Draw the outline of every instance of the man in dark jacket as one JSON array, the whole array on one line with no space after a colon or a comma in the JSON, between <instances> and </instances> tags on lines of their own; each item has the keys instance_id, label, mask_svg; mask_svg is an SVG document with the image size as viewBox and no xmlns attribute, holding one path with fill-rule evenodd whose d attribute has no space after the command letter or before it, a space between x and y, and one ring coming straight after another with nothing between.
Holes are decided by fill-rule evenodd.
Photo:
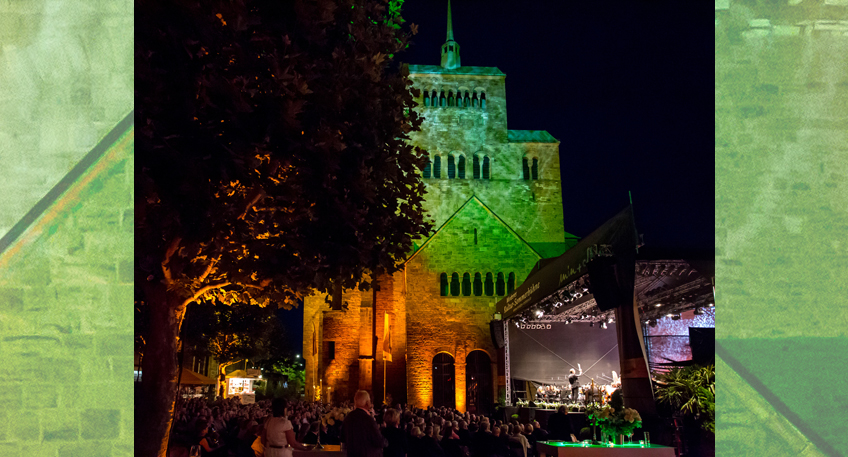
<instances>
[{"instance_id":1,"label":"man in dark jacket","mask_svg":"<svg viewBox=\"0 0 848 457\"><path fill-rule=\"evenodd\" d=\"M383 457L383 448L388 444L382 435L375 420L371 415L372 404L367 391L361 390L356 392L354 399L355 409L345 417L343 424L344 443L348 457Z\"/></svg>"},{"instance_id":2,"label":"man in dark jacket","mask_svg":"<svg viewBox=\"0 0 848 457\"><path fill-rule=\"evenodd\" d=\"M557 413L553 414L549 417L547 422L549 434L548 439L557 440L572 441L572 436L574 432L571 426L571 422L567 416L567 406L560 406Z\"/></svg>"}]
</instances>

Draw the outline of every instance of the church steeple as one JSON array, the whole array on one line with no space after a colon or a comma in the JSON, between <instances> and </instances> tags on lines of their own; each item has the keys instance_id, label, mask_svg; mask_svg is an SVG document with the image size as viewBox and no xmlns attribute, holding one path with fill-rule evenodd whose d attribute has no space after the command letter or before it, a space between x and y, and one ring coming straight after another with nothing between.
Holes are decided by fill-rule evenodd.
<instances>
[{"instance_id":1,"label":"church steeple","mask_svg":"<svg viewBox=\"0 0 848 457\"><path fill-rule=\"evenodd\" d=\"M442 46L441 51L441 65L443 68L450 69L458 68L461 66L460 61L459 45L454 40L452 26L450 0L448 0L447 32L446 41Z\"/></svg>"}]
</instances>

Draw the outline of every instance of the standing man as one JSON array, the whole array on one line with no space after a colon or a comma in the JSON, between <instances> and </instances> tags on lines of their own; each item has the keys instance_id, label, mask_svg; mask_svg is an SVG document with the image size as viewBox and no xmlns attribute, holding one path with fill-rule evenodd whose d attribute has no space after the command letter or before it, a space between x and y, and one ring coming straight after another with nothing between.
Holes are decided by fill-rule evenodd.
<instances>
[{"instance_id":1,"label":"standing man","mask_svg":"<svg viewBox=\"0 0 848 457\"><path fill-rule=\"evenodd\" d=\"M582 373L582 368L578 362L578 369L580 370L579 374L576 374L575 370L572 368L569 373L569 378L568 378L571 388L571 392L572 402L576 402L578 397L578 393L579 385L578 378Z\"/></svg>"},{"instance_id":2,"label":"standing man","mask_svg":"<svg viewBox=\"0 0 848 457\"><path fill-rule=\"evenodd\" d=\"M355 409L345 417L343 424L344 444L348 457L383 457L383 448L387 446L387 442L382 435L376 422L371 413L373 407L368 391L361 390L356 392L354 399Z\"/></svg>"}]
</instances>

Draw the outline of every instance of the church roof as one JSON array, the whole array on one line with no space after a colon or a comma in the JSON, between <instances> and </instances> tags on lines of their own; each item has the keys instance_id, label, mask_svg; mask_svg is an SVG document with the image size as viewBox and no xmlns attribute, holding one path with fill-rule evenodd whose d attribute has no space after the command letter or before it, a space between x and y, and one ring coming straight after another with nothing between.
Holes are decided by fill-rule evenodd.
<instances>
[{"instance_id":1,"label":"church roof","mask_svg":"<svg viewBox=\"0 0 848 457\"><path fill-rule=\"evenodd\" d=\"M551 134L544 130L508 130L508 142L513 143L560 143L560 141L554 138Z\"/></svg>"},{"instance_id":2,"label":"church roof","mask_svg":"<svg viewBox=\"0 0 848 457\"><path fill-rule=\"evenodd\" d=\"M499 76L507 76L496 67L486 67L464 66L453 69L447 69L439 65L409 65L409 70L410 74L440 74L463 75Z\"/></svg>"},{"instance_id":3,"label":"church roof","mask_svg":"<svg viewBox=\"0 0 848 457\"><path fill-rule=\"evenodd\" d=\"M405 263L409 262L422 251L470 204L475 201L478 204L510 232L518 241L526 246L535 255L541 259L542 257L534 247L525 240L493 211L480 200L476 195L473 195L461 206L418 248L406 259Z\"/></svg>"}]
</instances>

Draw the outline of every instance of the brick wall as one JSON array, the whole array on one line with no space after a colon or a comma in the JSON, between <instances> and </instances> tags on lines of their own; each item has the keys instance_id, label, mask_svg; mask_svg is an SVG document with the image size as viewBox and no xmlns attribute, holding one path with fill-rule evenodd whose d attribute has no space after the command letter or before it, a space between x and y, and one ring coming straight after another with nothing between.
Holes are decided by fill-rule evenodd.
<instances>
[{"instance_id":1,"label":"brick wall","mask_svg":"<svg viewBox=\"0 0 848 457\"><path fill-rule=\"evenodd\" d=\"M0 357L3 361L0 376L4 380L0 400L0 455L53 456L132 456L133 428L133 394L131 376L133 365L133 220L132 206L133 172L131 137L100 160L39 222L0 257Z\"/></svg>"}]
</instances>

